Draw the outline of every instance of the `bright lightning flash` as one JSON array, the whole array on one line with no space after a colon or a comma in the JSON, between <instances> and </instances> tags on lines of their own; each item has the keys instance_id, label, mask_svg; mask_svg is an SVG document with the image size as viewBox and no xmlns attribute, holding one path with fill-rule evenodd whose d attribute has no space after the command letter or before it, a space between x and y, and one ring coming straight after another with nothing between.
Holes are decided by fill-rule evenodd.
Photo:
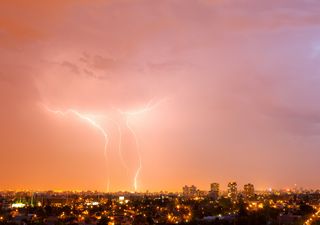
<instances>
[{"instance_id":1,"label":"bright lightning flash","mask_svg":"<svg viewBox=\"0 0 320 225\"><path fill-rule=\"evenodd\" d=\"M131 126L129 121L132 117L140 115L153 110L154 109L163 101L166 99L163 99L159 101L154 103L154 100L149 101L149 103L144 107L139 110L135 111L123 111L119 109L118 110L119 113L125 117L126 125L127 128L130 132L134 138L135 143L137 151L139 163L138 167L135 173L133 182L134 190L137 191L138 187L138 180L142 167L142 157L141 157L139 141L137 135L135 131Z\"/></svg>"},{"instance_id":2,"label":"bright lightning flash","mask_svg":"<svg viewBox=\"0 0 320 225\"><path fill-rule=\"evenodd\" d=\"M141 157L139 141L137 135L135 131L130 124L130 120L131 118L145 113L151 111L157 107L160 103L167 99L162 99L156 103L152 100L144 107L139 110L135 111L123 111L117 108L117 110L125 119L125 123L126 127L132 135L134 139L135 144L138 156L139 164L134 176L133 181L133 186L135 191L139 190L138 189L138 180L142 167L142 157ZM92 115L80 113L80 112L74 109L68 109L64 111L58 110L54 110L45 105L42 105L48 112L63 116L73 115L86 122L99 131L103 136L105 141L104 148L104 156L107 163L107 149L109 141L108 135L106 131L95 119L98 115ZM108 118L111 122L115 124L118 130L119 137L118 150L119 156L121 160L123 167L128 171L128 167L123 158L122 151L122 130L119 124L114 120ZM108 175L108 179L107 190L109 191L110 180Z\"/></svg>"},{"instance_id":3,"label":"bright lightning flash","mask_svg":"<svg viewBox=\"0 0 320 225\"><path fill-rule=\"evenodd\" d=\"M47 106L43 105L46 110L51 113L53 113L57 115L66 116L70 114L75 116L86 122L98 130L103 136L105 141L104 146L104 156L107 163L107 149L109 141L108 135L104 128L94 119L96 116L97 115L92 115L80 113L79 111L72 109L68 109L64 111L58 110L53 110L51 109ZM110 180L108 176L107 190L109 193Z\"/></svg>"}]
</instances>

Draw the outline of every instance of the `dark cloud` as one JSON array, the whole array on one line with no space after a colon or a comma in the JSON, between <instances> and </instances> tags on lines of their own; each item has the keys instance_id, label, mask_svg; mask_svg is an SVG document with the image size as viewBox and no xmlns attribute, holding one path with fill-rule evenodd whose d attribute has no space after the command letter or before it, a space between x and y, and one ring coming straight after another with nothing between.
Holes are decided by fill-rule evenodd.
<instances>
[{"instance_id":1,"label":"dark cloud","mask_svg":"<svg viewBox=\"0 0 320 225\"><path fill-rule=\"evenodd\" d=\"M80 72L79 67L77 65L67 61L65 61L61 63L62 66L67 68L74 74L79 74Z\"/></svg>"}]
</instances>

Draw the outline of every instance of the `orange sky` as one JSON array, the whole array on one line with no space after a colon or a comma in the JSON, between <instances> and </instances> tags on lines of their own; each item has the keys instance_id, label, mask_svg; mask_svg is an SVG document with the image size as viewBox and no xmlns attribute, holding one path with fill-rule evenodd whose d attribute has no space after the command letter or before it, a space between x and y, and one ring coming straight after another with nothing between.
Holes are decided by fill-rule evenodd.
<instances>
[{"instance_id":1,"label":"orange sky","mask_svg":"<svg viewBox=\"0 0 320 225\"><path fill-rule=\"evenodd\" d=\"M317 178L319 147L319 103L320 7L319 1L277 0L260 1L242 0L236 1L216 0L157 1L137 0L75 1L3 0L0 9L0 170L0 189L76 189L107 190L107 178L110 182L110 190L134 190L135 179L138 191L179 190L186 184L194 184L202 189L209 189L209 182L220 182L224 189L228 181L235 180L241 185L247 182L254 183L258 189L300 186L318 188L320 184ZM76 109L80 114L70 112L62 116L46 109L65 111ZM108 134L108 142L106 158L104 152L105 140L101 129ZM138 172L140 157L142 167ZM138 112L129 115L123 112Z\"/></svg>"}]
</instances>

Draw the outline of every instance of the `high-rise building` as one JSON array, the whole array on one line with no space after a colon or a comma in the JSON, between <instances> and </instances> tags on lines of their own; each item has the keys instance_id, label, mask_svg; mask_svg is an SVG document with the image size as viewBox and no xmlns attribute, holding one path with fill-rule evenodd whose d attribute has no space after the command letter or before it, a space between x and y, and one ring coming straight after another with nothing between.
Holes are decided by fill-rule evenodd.
<instances>
[{"instance_id":1,"label":"high-rise building","mask_svg":"<svg viewBox=\"0 0 320 225\"><path fill-rule=\"evenodd\" d=\"M244 196L247 198L252 198L254 195L254 185L250 183L246 184L244 186Z\"/></svg>"},{"instance_id":2,"label":"high-rise building","mask_svg":"<svg viewBox=\"0 0 320 225\"><path fill-rule=\"evenodd\" d=\"M229 182L228 185L228 199L229 197L232 201L236 201L237 197L237 183L235 182Z\"/></svg>"},{"instance_id":3,"label":"high-rise building","mask_svg":"<svg viewBox=\"0 0 320 225\"><path fill-rule=\"evenodd\" d=\"M216 198L220 197L219 196L219 183L211 183L210 186L210 193L209 193L211 197Z\"/></svg>"},{"instance_id":4,"label":"high-rise building","mask_svg":"<svg viewBox=\"0 0 320 225\"><path fill-rule=\"evenodd\" d=\"M183 188L183 195L189 197L195 197L197 194L197 190L196 186L192 185L193 186L189 186L185 185Z\"/></svg>"}]
</instances>

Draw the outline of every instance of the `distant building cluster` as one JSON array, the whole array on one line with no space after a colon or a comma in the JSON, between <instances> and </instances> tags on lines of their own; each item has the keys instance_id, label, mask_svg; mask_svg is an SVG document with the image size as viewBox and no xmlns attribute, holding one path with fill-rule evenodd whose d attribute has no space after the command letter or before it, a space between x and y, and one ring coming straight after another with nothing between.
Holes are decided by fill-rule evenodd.
<instances>
[{"instance_id":1,"label":"distant building cluster","mask_svg":"<svg viewBox=\"0 0 320 225\"><path fill-rule=\"evenodd\" d=\"M250 199L254 197L255 196L255 192L254 185L250 183L245 184L243 187L243 191L239 192L237 183L233 181L234 182L229 182L227 185L227 192L224 193L227 198L234 202L238 199L239 195L244 198L246 199ZM211 183L210 186L209 192L204 191L200 191L195 185L188 186L188 185L183 186L182 191L183 195L186 197L199 197L204 195L208 195L209 196L213 199L217 199L222 193L220 189L220 184L215 182L216 183Z\"/></svg>"}]
</instances>

